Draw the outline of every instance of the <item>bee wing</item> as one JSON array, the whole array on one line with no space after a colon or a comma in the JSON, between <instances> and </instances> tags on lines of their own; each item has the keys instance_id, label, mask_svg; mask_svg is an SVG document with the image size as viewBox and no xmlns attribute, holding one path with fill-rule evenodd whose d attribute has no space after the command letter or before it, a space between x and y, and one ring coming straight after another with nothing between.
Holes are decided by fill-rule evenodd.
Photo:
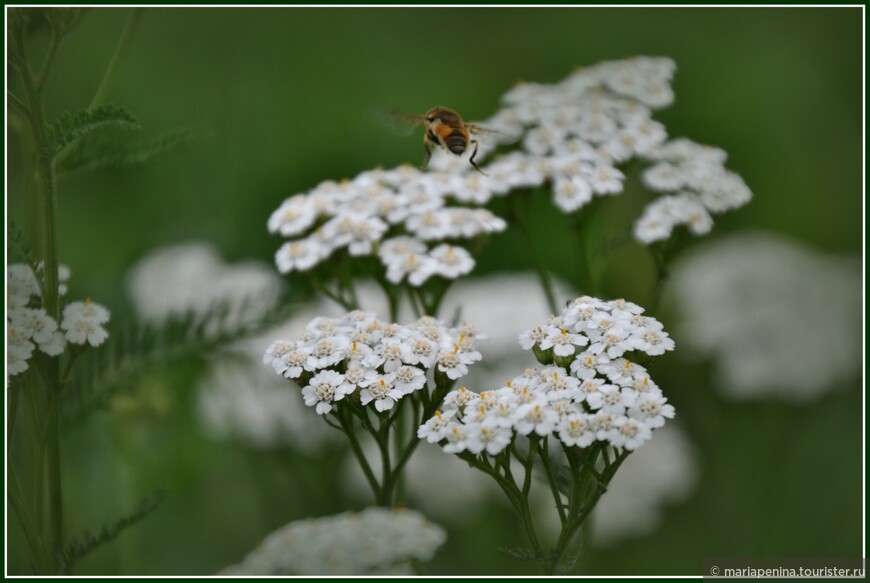
<instances>
[{"instance_id":1,"label":"bee wing","mask_svg":"<svg viewBox=\"0 0 870 583\"><path fill-rule=\"evenodd\" d=\"M382 122L396 132L397 134L407 136L412 134L414 129L417 126L425 123L425 115L416 114L393 110L382 115Z\"/></svg>"},{"instance_id":2,"label":"bee wing","mask_svg":"<svg viewBox=\"0 0 870 583\"><path fill-rule=\"evenodd\" d=\"M467 123L466 126L470 133L487 137L487 141L491 141L500 144L508 144L516 142L520 137L520 135L514 135L495 129L485 127L475 123Z\"/></svg>"}]
</instances>

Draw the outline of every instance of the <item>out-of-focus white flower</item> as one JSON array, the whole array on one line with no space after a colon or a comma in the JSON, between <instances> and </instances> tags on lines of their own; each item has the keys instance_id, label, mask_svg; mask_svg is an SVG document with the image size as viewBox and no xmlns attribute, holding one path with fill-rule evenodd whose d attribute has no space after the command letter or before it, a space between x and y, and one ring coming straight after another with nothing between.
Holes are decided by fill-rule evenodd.
<instances>
[{"instance_id":1,"label":"out-of-focus white flower","mask_svg":"<svg viewBox=\"0 0 870 583\"><path fill-rule=\"evenodd\" d=\"M538 279L530 273L512 273L460 280L451 289L442 306L442 313L451 318L457 314L487 333L488 339L481 347L485 366L487 361L503 357L516 357L516 331L534 327L536 323L545 321L552 315ZM555 297L561 303L577 296L564 283L554 278Z\"/></svg>"},{"instance_id":2,"label":"out-of-focus white flower","mask_svg":"<svg viewBox=\"0 0 870 583\"><path fill-rule=\"evenodd\" d=\"M58 292L60 296L66 295L68 288L68 282L71 275L71 270L68 265L58 264ZM37 275L40 279L44 280L45 276L44 271L44 262L41 261L36 265Z\"/></svg>"},{"instance_id":3,"label":"out-of-focus white flower","mask_svg":"<svg viewBox=\"0 0 870 583\"><path fill-rule=\"evenodd\" d=\"M215 356L209 370L197 383L197 407L200 419L208 433L219 439L234 439L256 449L290 448L305 451L315 450L326 444L334 442L338 435L304 408L301 392L298 388L289 386L284 377L293 378L286 370L273 372L262 365L263 354L274 342L273 337L293 335L318 314L339 315L339 309L318 303L307 307L286 322L255 337L247 338L234 344L229 351ZM272 358L278 357L273 348Z\"/></svg>"},{"instance_id":4,"label":"out-of-focus white flower","mask_svg":"<svg viewBox=\"0 0 870 583\"><path fill-rule=\"evenodd\" d=\"M27 306L33 296L40 296L41 292L39 284L33 271L29 265L23 263L9 264L6 269L7 281L7 310Z\"/></svg>"},{"instance_id":5,"label":"out-of-focus white flower","mask_svg":"<svg viewBox=\"0 0 870 583\"><path fill-rule=\"evenodd\" d=\"M414 510L371 507L359 513L346 513L328 517L295 521L271 533L239 563L223 570L220 575L365 575L401 572L412 561L426 562L433 558L437 550L446 540L446 532Z\"/></svg>"},{"instance_id":6,"label":"out-of-focus white flower","mask_svg":"<svg viewBox=\"0 0 870 583\"><path fill-rule=\"evenodd\" d=\"M460 247L443 244L430 251L430 257L437 262L434 269L437 274L447 279L455 279L462 275L469 273L474 268L474 261L469 252Z\"/></svg>"},{"instance_id":7,"label":"out-of-focus white flower","mask_svg":"<svg viewBox=\"0 0 870 583\"><path fill-rule=\"evenodd\" d=\"M643 536L655 530L663 520L666 509L687 499L696 488L699 475L697 456L690 442L681 430L672 424L656 432L655 438L644 447L628 456L608 486L608 490L600 499L592 515L593 541L596 546L612 546L627 538Z\"/></svg>"},{"instance_id":8,"label":"out-of-focus white flower","mask_svg":"<svg viewBox=\"0 0 870 583\"><path fill-rule=\"evenodd\" d=\"M268 265L255 261L248 261L231 264L224 261L214 246L203 242L189 242L155 249L131 268L127 276L127 289L137 313L144 320L159 323L171 317L193 312L201 317L218 306L225 306L228 311L222 324L230 330L258 320L276 305L282 285L280 279Z\"/></svg>"},{"instance_id":9,"label":"out-of-focus white flower","mask_svg":"<svg viewBox=\"0 0 870 583\"><path fill-rule=\"evenodd\" d=\"M774 396L793 402L807 401L817 397L827 389L854 378L861 364L861 312L861 271L858 259L824 255L798 242L779 235L759 232L731 236L698 249L674 270L674 289L683 317L680 333L692 350L715 360L716 384L724 393L739 399L753 399Z\"/></svg>"},{"instance_id":10,"label":"out-of-focus white flower","mask_svg":"<svg viewBox=\"0 0 870 583\"><path fill-rule=\"evenodd\" d=\"M448 524L463 524L475 520L485 509L485 500L500 500L500 489L482 473L469 470L467 463L452 456L445 456L439 448L427 443L421 443L408 462L403 477L405 495L410 505L436 520ZM357 500L371 499L371 490L357 462L349 457L344 464L342 484L347 494ZM370 439L365 439L362 443L364 454L373 468L380 464L378 446Z\"/></svg>"},{"instance_id":11,"label":"out-of-focus white flower","mask_svg":"<svg viewBox=\"0 0 870 583\"><path fill-rule=\"evenodd\" d=\"M29 335L26 329L19 328L7 321L7 349L6 358L8 375L13 376L19 374L25 371L29 368L28 361L31 357L35 346L29 339Z\"/></svg>"},{"instance_id":12,"label":"out-of-focus white flower","mask_svg":"<svg viewBox=\"0 0 870 583\"><path fill-rule=\"evenodd\" d=\"M7 312L7 320L9 327L15 329L15 333L19 338L25 338L36 344L42 352L51 356L57 356L63 352L66 344L64 334L58 331L58 324L54 319L47 315L44 309L19 307L11 309ZM18 354L25 354L20 350Z\"/></svg>"},{"instance_id":13,"label":"out-of-focus white flower","mask_svg":"<svg viewBox=\"0 0 870 583\"><path fill-rule=\"evenodd\" d=\"M17 263L7 266L7 369L10 375L16 375L28 370L28 362L37 346L42 353L55 357L61 355L65 350L67 341L77 344L99 345L109 336L103 325L109 321L109 313L106 308L89 300L67 304L63 309L63 318L60 325L42 307L41 289L37 278L43 276L42 263L37 266L36 274L28 264ZM66 284L70 275L70 269L63 265L59 265L60 295L66 294Z\"/></svg>"},{"instance_id":14,"label":"out-of-focus white flower","mask_svg":"<svg viewBox=\"0 0 870 583\"><path fill-rule=\"evenodd\" d=\"M73 302L65 306L60 327L64 330L66 340L73 344L89 344L93 346L98 346L106 340L108 333L102 325L107 323L109 319L109 311L103 306L87 299L83 302Z\"/></svg>"},{"instance_id":15,"label":"out-of-focus white flower","mask_svg":"<svg viewBox=\"0 0 870 583\"><path fill-rule=\"evenodd\" d=\"M198 381L198 410L200 418L211 435L220 439L236 439L249 446L258 449L270 449L284 447L306 451L314 449L331 440L333 436L324 425L305 412L300 391L288 388L286 384L251 359L243 357L224 356L212 364L208 373Z\"/></svg>"}]
</instances>

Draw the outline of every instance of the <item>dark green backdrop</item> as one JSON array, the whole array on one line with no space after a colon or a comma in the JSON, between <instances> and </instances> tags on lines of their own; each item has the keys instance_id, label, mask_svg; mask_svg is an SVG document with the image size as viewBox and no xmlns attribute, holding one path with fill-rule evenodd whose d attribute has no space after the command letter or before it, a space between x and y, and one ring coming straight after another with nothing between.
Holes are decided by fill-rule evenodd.
<instances>
[{"instance_id":1,"label":"dark green backdrop","mask_svg":"<svg viewBox=\"0 0 870 583\"><path fill-rule=\"evenodd\" d=\"M723 147L729 154L728 167L741 174L756 196L752 204L718 221L712 236L749 228L784 232L829 252L860 254L862 234L862 13L860 9L643 9L525 8L325 9L145 9L109 98L138 114L146 136L193 124L209 135L148 167L66 175L59 184L61 260L73 267L72 296L91 295L123 316L128 310L121 278L129 264L156 245L196 238L215 241L229 259L255 257L269 262L279 242L266 233L265 220L285 196L380 165L389 167L422 157L419 137L400 137L377 124L375 113L395 108L419 112L439 103L458 109L471 120L494 113L500 96L517 80L556 82L577 66L634 55L663 55L676 60L675 105L657 115L672 134ZM697 496L671 513L658 533L610 552L590 551L583 561L583 572L700 574L701 559L714 556L849 557L861 555L861 389L858 380L814 405L794 408L773 401L739 405L720 399L707 385L707 369L669 370L660 385L679 385L673 400L687 411L682 420L703 455L703 475ZM94 425L69 433L64 456L71 529L96 525L122 512L153 487L168 484L173 494L155 516L81 564L82 573L209 573L242 556L268 530L309 513L309 504L294 495L295 480L278 455L254 454L208 441L192 421L188 386L194 367L161 378L175 387L168 412L101 416ZM85 108L99 83L130 10L92 8L65 42L46 90L48 116ZM498 556L493 547L517 542L512 516L495 512L486 521L455 532L432 569L444 573L523 573L528 567ZM9 132L9 215L23 218L25 210L17 133ZM524 250L507 236L485 251L478 273L515 267ZM541 233L554 215L543 210L538 218ZM37 53L45 40L38 34L33 38Z\"/></svg>"}]
</instances>

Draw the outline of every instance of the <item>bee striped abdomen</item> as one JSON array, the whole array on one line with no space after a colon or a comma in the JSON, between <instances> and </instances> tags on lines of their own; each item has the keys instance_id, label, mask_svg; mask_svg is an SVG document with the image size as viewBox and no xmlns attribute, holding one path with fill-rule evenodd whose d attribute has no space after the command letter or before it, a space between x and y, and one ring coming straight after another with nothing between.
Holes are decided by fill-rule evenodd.
<instances>
[{"instance_id":1,"label":"bee striped abdomen","mask_svg":"<svg viewBox=\"0 0 870 583\"><path fill-rule=\"evenodd\" d=\"M455 129L445 140L446 147L454 154L461 155L466 150L467 144L467 138L464 133L457 129Z\"/></svg>"}]
</instances>

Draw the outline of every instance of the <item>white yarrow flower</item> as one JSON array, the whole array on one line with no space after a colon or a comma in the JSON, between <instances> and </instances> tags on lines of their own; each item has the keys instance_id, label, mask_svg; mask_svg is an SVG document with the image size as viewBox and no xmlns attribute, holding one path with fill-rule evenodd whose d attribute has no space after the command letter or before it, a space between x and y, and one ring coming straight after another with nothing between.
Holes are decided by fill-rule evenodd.
<instances>
[{"instance_id":1,"label":"white yarrow flower","mask_svg":"<svg viewBox=\"0 0 870 583\"><path fill-rule=\"evenodd\" d=\"M302 391L306 406L315 406L317 414L323 415L331 411L334 402L340 400L356 388L352 385L345 382L345 376L334 371L327 370L317 373Z\"/></svg>"},{"instance_id":2,"label":"white yarrow flower","mask_svg":"<svg viewBox=\"0 0 870 583\"><path fill-rule=\"evenodd\" d=\"M93 346L99 346L108 336L108 332L101 326L109 321L109 311L104 307L88 299L84 302L73 302L64 307L63 317L60 327L64 330L66 340L73 344L89 344Z\"/></svg>"}]
</instances>

